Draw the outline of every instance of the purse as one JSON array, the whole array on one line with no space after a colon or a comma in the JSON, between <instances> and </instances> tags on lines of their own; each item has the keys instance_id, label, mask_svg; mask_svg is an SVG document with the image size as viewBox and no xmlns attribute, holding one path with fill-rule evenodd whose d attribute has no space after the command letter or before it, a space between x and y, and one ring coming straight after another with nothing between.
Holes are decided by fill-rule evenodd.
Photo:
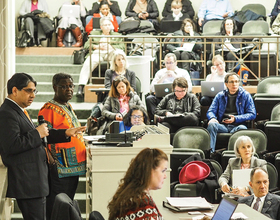
<instances>
[{"instance_id":1,"label":"purse","mask_svg":"<svg viewBox=\"0 0 280 220\"><path fill-rule=\"evenodd\" d=\"M83 64L85 60L85 57L87 53L87 50L83 48L79 50L74 50L72 55L73 57L73 64Z\"/></svg>"}]
</instances>

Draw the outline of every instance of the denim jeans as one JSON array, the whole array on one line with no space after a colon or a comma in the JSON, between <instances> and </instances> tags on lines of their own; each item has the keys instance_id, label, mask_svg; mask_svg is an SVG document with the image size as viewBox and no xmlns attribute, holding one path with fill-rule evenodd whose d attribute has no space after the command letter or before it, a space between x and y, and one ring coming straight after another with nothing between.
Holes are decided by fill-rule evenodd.
<instances>
[{"instance_id":1,"label":"denim jeans","mask_svg":"<svg viewBox=\"0 0 280 220\"><path fill-rule=\"evenodd\" d=\"M214 122L213 122L208 125L207 130L209 131L210 135L210 142L211 152L214 152L215 150L216 141L217 133L233 133L238 130L246 129L248 128L244 125L240 125L236 126L231 124L222 124Z\"/></svg>"}]
</instances>

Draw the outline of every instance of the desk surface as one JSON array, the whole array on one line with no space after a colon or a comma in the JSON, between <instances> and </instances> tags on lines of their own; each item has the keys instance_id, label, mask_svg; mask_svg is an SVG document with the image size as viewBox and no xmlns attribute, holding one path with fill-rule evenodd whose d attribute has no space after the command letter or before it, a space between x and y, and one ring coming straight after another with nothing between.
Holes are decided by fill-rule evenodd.
<instances>
[{"instance_id":1,"label":"desk surface","mask_svg":"<svg viewBox=\"0 0 280 220\"><path fill-rule=\"evenodd\" d=\"M168 209L163 207L161 203L160 205L159 203L158 208L162 215L164 219L165 220L185 220L191 217L194 217L198 215L189 215L188 212L174 212ZM267 217L248 206L244 204L238 204L238 205L235 212L241 212L248 217L248 220L254 220L259 219L263 220L267 220L271 219ZM216 203L213 210L201 211L203 213L214 213L218 205Z\"/></svg>"},{"instance_id":2,"label":"desk surface","mask_svg":"<svg viewBox=\"0 0 280 220\"><path fill-rule=\"evenodd\" d=\"M106 88L90 88L88 89L92 92L103 92L110 91L109 87L108 89Z\"/></svg>"}]
</instances>

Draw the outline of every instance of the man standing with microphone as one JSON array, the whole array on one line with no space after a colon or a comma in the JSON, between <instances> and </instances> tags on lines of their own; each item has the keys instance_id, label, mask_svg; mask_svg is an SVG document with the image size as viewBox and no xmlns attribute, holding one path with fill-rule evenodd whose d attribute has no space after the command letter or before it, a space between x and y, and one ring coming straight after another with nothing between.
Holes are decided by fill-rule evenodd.
<instances>
[{"instance_id":1,"label":"man standing with microphone","mask_svg":"<svg viewBox=\"0 0 280 220\"><path fill-rule=\"evenodd\" d=\"M65 142L71 141L70 136L74 136L84 130L84 127L69 129L54 130L54 129L48 130L46 122L35 128L25 108L31 105L37 92L36 87L36 81L30 75L23 73L16 73L9 79L7 84L8 96L0 108L0 153L4 164L8 170L8 185L6 197L16 198L19 207L25 220L46 220L46 197L49 193L48 178L48 160L42 138L47 137L48 143Z\"/></svg>"}]
</instances>

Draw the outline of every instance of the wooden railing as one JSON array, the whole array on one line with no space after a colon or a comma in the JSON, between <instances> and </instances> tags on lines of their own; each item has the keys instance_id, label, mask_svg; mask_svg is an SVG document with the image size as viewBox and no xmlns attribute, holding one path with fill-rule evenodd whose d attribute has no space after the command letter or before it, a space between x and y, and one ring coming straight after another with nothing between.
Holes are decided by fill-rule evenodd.
<instances>
[{"instance_id":1,"label":"wooden railing","mask_svg":"<svg viewBox=\"0 0 280 220\"><path fill-rule=\"evenodd\" d=\"M278 76L279 62L279 50L280 36L243 36L239 35L237 36L228 37L222 36L200 36L201 42L196 42L196 44L202 44L202 48L200 56L201 60L178 60L178 63L185 62L200 62L203 68L200 74L200 78L195 80L204 80L210 72L209 63L210 57L218 53L222 55L228 50L230 53L234 53L236 60L232 61L226 59L225 64L234 63L234 68L241 64L248 69L249 73L248 84L253 85L257 85L262 78L269 76ZM153 63L151 61L151 68L150 79L153 78L156 71L164 67L164 55L168 52L165 45L170 44L167 38L183 38L176 36L163 36L143 35L133 34L135 35L118 36L114 35L113 38L123 38L123 42L125 45L125 51L128 56L133 56L141 53L144 55L150 55L155 58ZM226 38L236 38L241 40L233 43L241 45L242 51L235 53L225 44ZM101 67L99 66L98 75L91 78L94 79L100 79L104 78L104 73L101 72ZM225 48L218 51L215 50L215 44L223 44ZM100 35L89 35L91 43L94 43L93 38L100 38ZM214 38L219 38L223 42L213 42ZM111 38L110 43L115 43ZM197 36L188 38L198 38ZM109 61L107 66L109 69ZM109 35L108 40L109 43Z\"/></svg>"}]
</instances>

